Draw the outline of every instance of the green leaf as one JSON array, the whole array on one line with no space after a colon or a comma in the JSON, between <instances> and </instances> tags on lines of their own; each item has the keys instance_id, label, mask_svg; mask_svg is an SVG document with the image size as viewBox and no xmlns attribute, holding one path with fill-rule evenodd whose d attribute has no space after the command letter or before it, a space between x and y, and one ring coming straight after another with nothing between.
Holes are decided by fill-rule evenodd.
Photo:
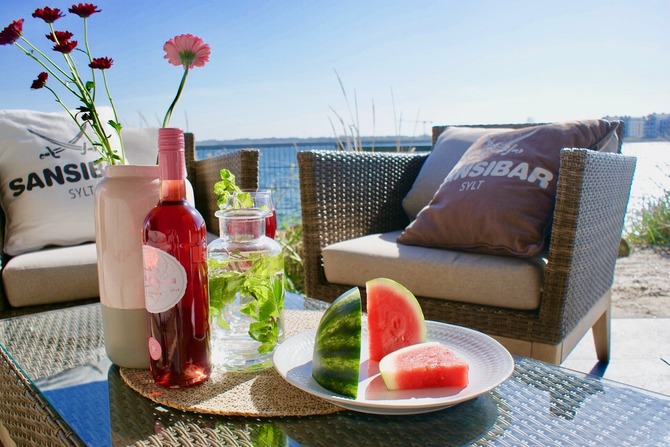
<instances>
[{"instance_id":1,"label":"green leaf","mask_svg":"<svg viewBox=\"0 0 670 447\"><path fill-rule=\"evenodd\" d=\"M246 254L238 252L231 252L226 260L208 259L210 306L210 313L215 321L222 327L227 328L228 326L223 317L223 311L226 305L234 302L237 296L252 298L241 306L240 312L251 317L255 321L250 324L249 333L251 338L261 343L258 349L259 353L269 352L275 347L278 341L280 316L283 309L284 286L283 265L283 257L282 253L272 256L264 256L259 253ZM252 264L246 269L250 260Z\"/></svg>"},{"instance_id":2,"label":"green leaf","mask_svg":"<svg viewBox=\"0 0 670 447\"><path fill-rule=\"evenodd\" d=\"M118 132L120 132L122 128L121 124L115 121L110 119L108 122L108 124Z\"/></svg>"},{"instance_id":3,"label":"green leaf","mask_svg":"<svg viewBox=\"0 0 670 447\"><path fill-rule=\"evenodd\" d=\"M220 174L221 180L214 184L214 192L217 196L217 206L222 210L226 205L230 196L234 194L236 199L235 203L233 205L234 208L248 208L253 206L253 200L251 194L243 192L235 183L235 177L231 172L226 169L221 169Z\"/></svg>"},{"instance_id":4,"label":"green leaf","mask_svg":"<svg viewBox=\"0 0 670 447\"><path fill-rule=\"evenodd\" d=\"M235 177L229 170L225 169L221 169L220 174L221 180L214 184L214 191L217 196L217 204L221 210L227 202L230 194L241 191L237 186L235 182Z\"/></svg>"}]
</instances>

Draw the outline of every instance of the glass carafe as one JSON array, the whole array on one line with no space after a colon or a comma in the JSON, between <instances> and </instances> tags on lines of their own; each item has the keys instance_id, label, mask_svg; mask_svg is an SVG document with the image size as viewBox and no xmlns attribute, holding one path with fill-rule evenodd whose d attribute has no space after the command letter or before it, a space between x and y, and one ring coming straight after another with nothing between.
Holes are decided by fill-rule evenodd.
<instances>
[{"instance_id":1,"label":"glass carafe","mask_svg":"<svg viewBox=\"0 0 670 447\"><path fill-rule=\"evenodd\" d=\"M262 369L271 366L272 354L278 342L282 341L284 336L283 317L285 288L282 250L278 243L265 235L265 221L268 211L256 208L236 208L216 212L220 223L220 238L208 245L208 267L211 325L211 348L213 365L227 370L238 371Z\"/></svg>"}]
</instances>

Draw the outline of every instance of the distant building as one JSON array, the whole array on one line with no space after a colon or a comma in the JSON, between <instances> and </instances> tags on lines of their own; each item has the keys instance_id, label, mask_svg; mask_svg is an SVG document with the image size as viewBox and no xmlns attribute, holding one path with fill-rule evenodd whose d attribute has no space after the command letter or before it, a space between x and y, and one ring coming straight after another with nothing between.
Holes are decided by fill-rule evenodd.
<instances>
[{"instance_id":1,"label":"distant building","mask_svg":"<svg viewBox=\"0 0 670 447\"><path fill-rule=\"evenodd\" d=\"M617 116L604 118L606 119L623 121L625 130L624 134L625 138L634 139L645 139L650 140L670 138L670 114L658 114L654 113L644 117Z\"/></svg>"},{"instance_id":2,"label":"distant building","mask_svg":"<svg viewBox=\"0 0 670 447\"><path fill-rule=\"evenodd\" d=\"M645 132L645 122L644 118L629 118L628 120L624 120L625 132L625 137L631 138L640 139L644 138Z\"/></svg>"}]
</instances>

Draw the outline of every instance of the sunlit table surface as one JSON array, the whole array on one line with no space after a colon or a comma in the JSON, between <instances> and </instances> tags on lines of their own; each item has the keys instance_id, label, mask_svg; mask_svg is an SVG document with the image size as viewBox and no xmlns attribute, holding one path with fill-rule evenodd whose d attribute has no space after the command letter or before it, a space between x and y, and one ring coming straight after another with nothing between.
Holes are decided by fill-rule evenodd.
<instances>
[{"instance_id":1,"label":"sunlit table surface","mask_svg":"<svg viewBox=\"0 0 670 447\"><path fill-rule=\"evenodd\" d=\"M71 440L76 445L104 446L137 445L324 446L328 447L361 446L445 446L468 445L506 446L670 446L670 397L650 392L526 358L515 357L514 375L493 390L474 399L437 412L407 416L382 416L346 411L321 416L274 418L224 417L182 412L161 406L139 395L124 384L117 367L107 359L104 348L101 311L98 303L25 316L0 320L0 343L57 413L72 430ZM320 310L327 308L326 303L289 293L286 308Z\"/></svg>"}]
</instances>

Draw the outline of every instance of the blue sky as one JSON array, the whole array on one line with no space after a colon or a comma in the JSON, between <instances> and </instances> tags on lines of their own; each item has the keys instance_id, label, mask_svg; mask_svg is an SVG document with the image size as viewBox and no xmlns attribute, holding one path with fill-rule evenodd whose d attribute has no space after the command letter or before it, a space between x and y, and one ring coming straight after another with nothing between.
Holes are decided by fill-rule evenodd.
<instances>
[{"instance_id":1,"label":"blue sky","mask_svg":"<svg viewBox=\"0 0 670 447\"><path fill-rule=\"evenodd\" d=\"M330 120L341 130L337 115L352 124L335 71L340 75L362 134L379 136L401 134L415 136L429 131L432 124L539 122L670 112L670 0L495 1L491 0L398 1L388 0L262 0L173 1L108 0L96 2L102 12L89 18L89 39L94 55L112 57L115 62L107 77L113 97L126 127L158 126L177 89L182 70L164 61L163 42L180 33L194 33L212 46L211 60L205 67L192 70L185 91L170 123L195 133L198 140L213 139L334 136ZM46 90L32 91L28 88L40 69L16 48L0 46L0 109L60 110ZM31 16L33 9L47 5L66 10L73 2L20 0L1 0L0 28L19 18L25 18L24 33L32 42L50 52L43 38L47 25ZM57 26L81 35L81 19L69 13ZM79 104L64 96L74 108Z\"/></svg>"}]
</instances>

